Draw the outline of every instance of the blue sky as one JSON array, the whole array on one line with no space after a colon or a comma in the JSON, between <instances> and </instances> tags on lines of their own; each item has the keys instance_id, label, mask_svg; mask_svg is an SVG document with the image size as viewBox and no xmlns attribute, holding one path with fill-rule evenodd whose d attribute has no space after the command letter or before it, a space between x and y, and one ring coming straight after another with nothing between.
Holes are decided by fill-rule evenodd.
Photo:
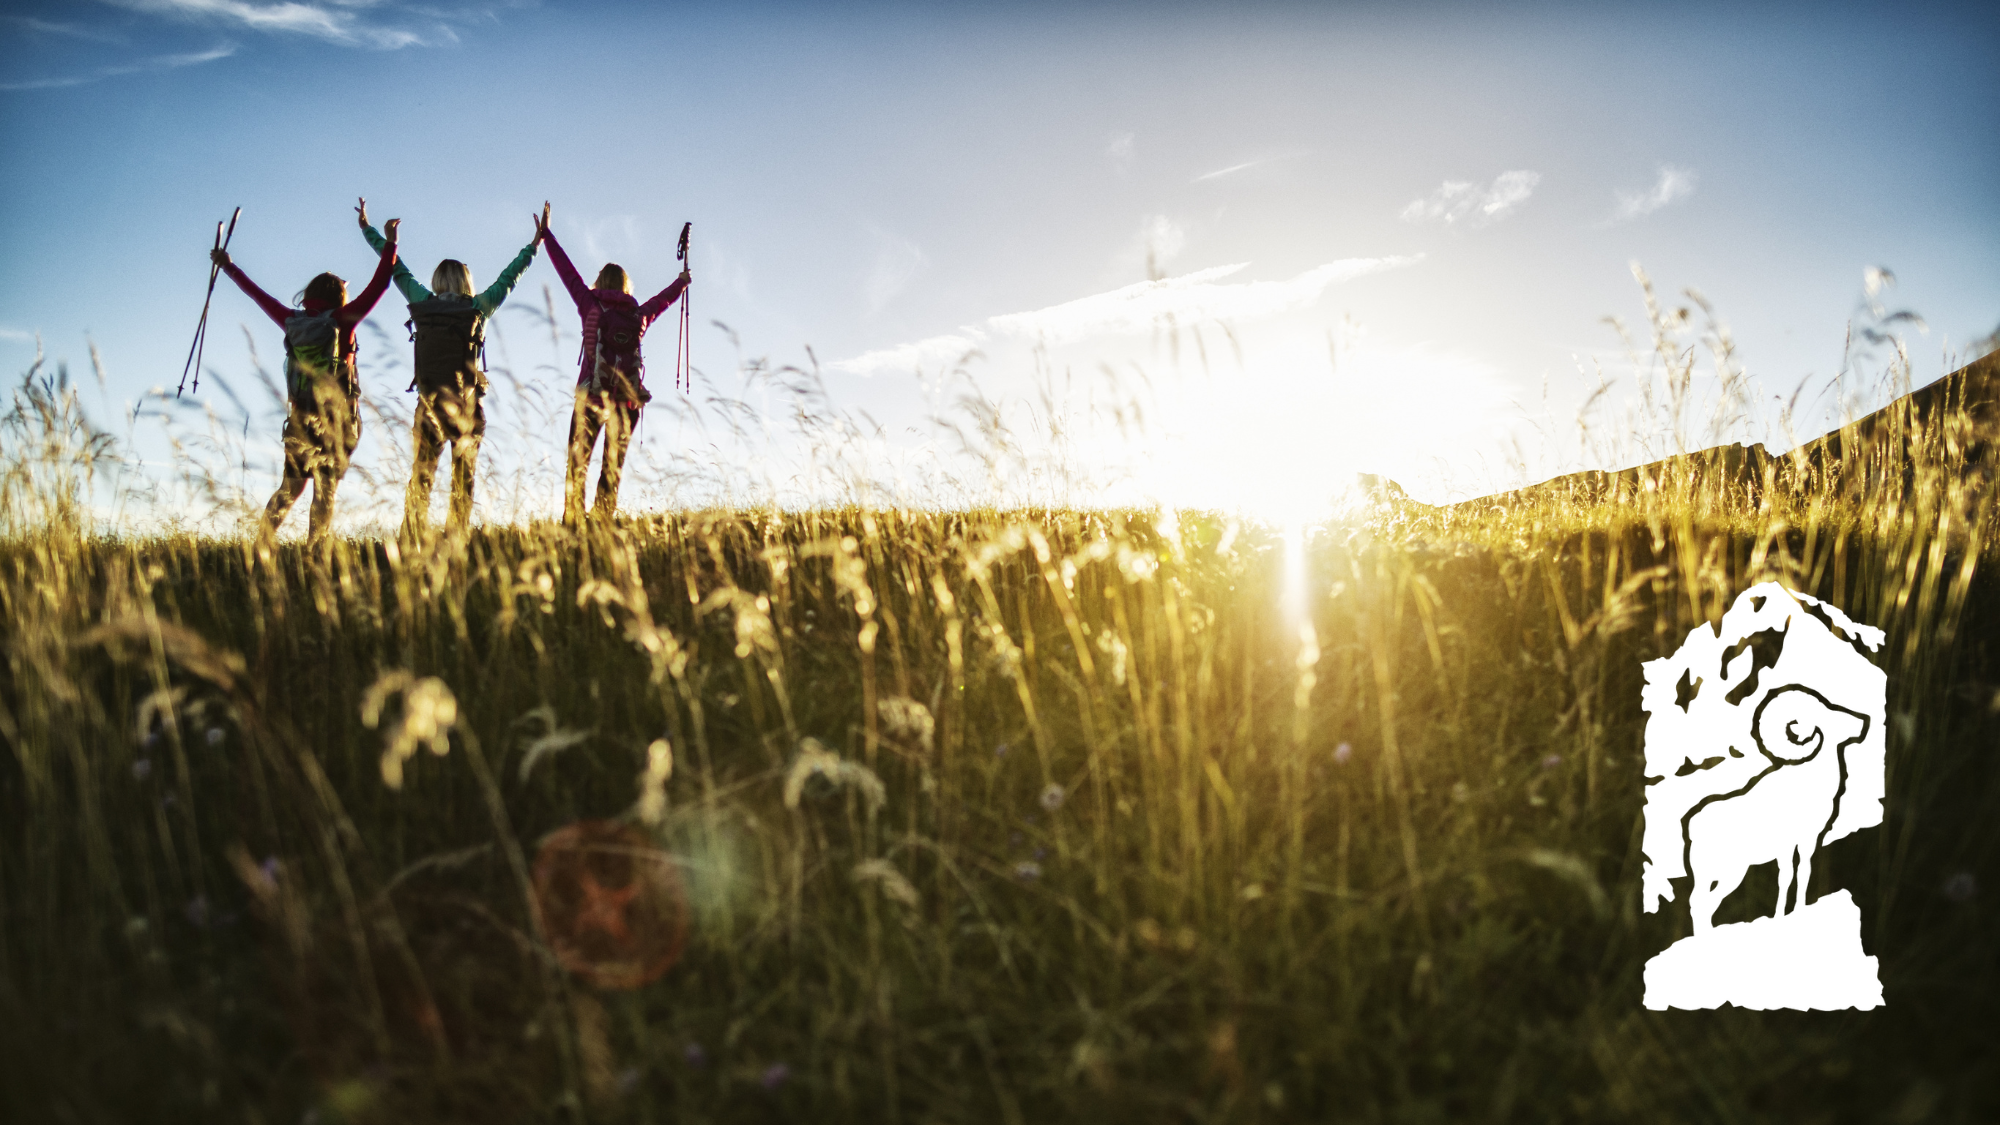
<instances>
[{"instance_id":1,"label":"blue sky","mask_svg":"<svg viewBox=\"0 0 2000 1125\"><path fill-rule=\"evenodd\" d=\"M1881 299L1925 317L1906 337L1919 384L2000 326L1999 19L1983 6L1299 5L734 5L718 8L563 2L414 5L326 0L29 0L0 15L0 146L9 205L0 216L0 360L24 370L39 332L50 355L82 368L94 339L109 373L98 413L113 420L177 377L201 304L212 225L241 203L236 261L282 298L324 268L360 283L371 267L350 208L364 194L377 221L402 216L404 252L422 278L441 256L468 260L482 285L528 239L530 209L552 200L557 232L585 272L615 259L647 293L671 280L680 223L695 222L695 358L706 392L655 415L643 454L709 489L814 480L812 438L730 439L707 395L742 396L781 431L786 399L738 378L738 357L822 368L830 409L860 420L848 460L887 480L959 456L929 418L965 393L956 362L1004 410L1029 462L1066 460L1116 498L1310 509L1357 471L1386 471L1441 499L1657 447L1662 436L1622 414L1639 387L1605 315L1643 322L1635 260L1675 305L1695 286L1728 326L1757 392L1739 436L1762 438L1776 400L1810 379L1802 437L1834 420L1833 378L1868 267L1888 267L1899 283ZM493 444L487 471L550 452L574 338L555 342L527 311L555 275L540 259L500 318L515 373L556 405L521 415L519 449ZM208 366L240 390L254 385L243 330L270 361L279 333L224 281L212 312ZM392 293L363 341L364 380L395 416L402 303ZM277 415L248 395L240 435L257 464L275 465ZM368 434L389 496L406 438L386 419ZM1613 380L1581 449L1574 415L1601 371ZM133 437L155 473L170 469L144 409ZM652 370L671 366L672 332L648 338Z\"/></svg>"}]
</instances>

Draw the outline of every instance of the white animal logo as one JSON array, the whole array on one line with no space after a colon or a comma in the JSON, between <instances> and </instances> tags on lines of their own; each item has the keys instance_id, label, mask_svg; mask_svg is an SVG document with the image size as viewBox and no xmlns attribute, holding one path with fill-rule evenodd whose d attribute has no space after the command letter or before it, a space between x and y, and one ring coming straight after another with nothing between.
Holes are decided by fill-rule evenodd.
<instances>
[{"instance_id":1,"label":"white animal logo","mask_svg":"<svg viewBox=\"0 0 2000 1125\"><path fill-rule=\"evenodd\" d=\"M1643 906L1650 913L1675 897L1672 879L1689 877L1693 934L1653 959L1646 971L1648 1007L1871 1007L1882 1002L1873 960L1860 950L1860 914L1846 890L1806 903L1815 853L1828 842L1881 823L1885 765L1883 732L1887 677L1865 655L1883 645L1883 633L1816 599L1768 582L1742 592L1717 626L1699 625L1675 654L1645 664L1647 795L1645 808ZM1756 865L1776 861L1779 899L1773 917L1715 927L1715 911Z\"/></svg>"}]
</instances>

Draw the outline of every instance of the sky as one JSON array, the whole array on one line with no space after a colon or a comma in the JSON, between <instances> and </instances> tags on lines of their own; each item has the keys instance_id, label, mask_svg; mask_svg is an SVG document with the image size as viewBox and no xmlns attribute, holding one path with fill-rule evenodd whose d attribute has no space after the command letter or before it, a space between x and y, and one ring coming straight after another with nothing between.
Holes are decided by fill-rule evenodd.
<instances>
[{"instance_id":1,"label":"sky","mask_svg":"<svg viewBox=\"0 0 2000 1125\"><path fill-rule=\"evenodd\" d=\"M2000 326L2000 20L1990 5L886 4L391 3L362 0L16 0L0 16L0 362L18 374L41 348L76 374L94 416L135 451L130 481L157 485L121 511L193 519L186 467L200 461L253 501L275 484L280 414L253 374L281 352L280 332L224 279L213 294L201 393L171 401L203 303L214 224L240 205L234 260L281 299L329 268L359 286L373 267L352 207L403 220L402 250L421 280L443 256L467 260L481 287L528 241L539 204L586 277L607 259L628 267L643 298L672 280L681 223L693 225L690 395L672 391L673 321L647 337L652 405L626 504L837 500L859 484L884 503L990 496L1228 508L1280 519L1326 511L1362 472L1391 475L1424 500L1461 499L1577 468L1633 463L1672 450L1672 424L1639 405L1660 374L1635 263L1688 325L1669 346L1694 345L1696 419L1724 388L1691 289L1705 300L1749 382L1722 426L1687 425L1680 444L1762 439L1780 449L1886 400L1895 344L1851 348L1849 332L1896 310L1913 386L1979 353ZM482 457L483 518L545 514L555 506L578 320L542 255L499 315L494 435ZM406 312L392 290L361 339L367 437L352 492L392 519L408 469Z\"/></svg>"}]
</instances>

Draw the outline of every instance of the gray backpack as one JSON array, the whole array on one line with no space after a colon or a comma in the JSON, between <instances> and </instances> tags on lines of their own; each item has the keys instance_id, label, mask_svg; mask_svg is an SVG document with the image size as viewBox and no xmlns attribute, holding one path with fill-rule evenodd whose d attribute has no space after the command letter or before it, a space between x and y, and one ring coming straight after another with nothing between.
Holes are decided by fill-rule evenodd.
<instances>
[{"instance_id":1,"label":"gray backpack","mask_svg":"<svg viewBox=\"0 0 2000 1125\"><path fill-rule=\"evenodd\" d=\"M285 321L286 393L293 404L309 410L318 409L321 399L337 392L351 398L358 388L353 387L352 356L343 354L341 333L334 313L310 314L300 312Z\"/></svg>"}]
</instances>

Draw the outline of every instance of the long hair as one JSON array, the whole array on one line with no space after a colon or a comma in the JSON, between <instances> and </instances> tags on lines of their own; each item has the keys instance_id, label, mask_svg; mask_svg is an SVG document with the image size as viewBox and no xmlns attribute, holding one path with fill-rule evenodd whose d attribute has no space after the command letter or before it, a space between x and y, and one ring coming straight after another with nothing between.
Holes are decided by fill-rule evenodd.
<instances>
[{"instance_id":1,"label":"long hair","mask_svg":"<svg viewBox=\"0 0 2000 1125\"><path fill-rule=\"evenodd\" d=\"M299 297L300 302L316 301L336 308L346 304L346 283L343 279L329 271L318 275L309 281Z\"/></svg>"},{"instance_id":2,"label":"long hair","mask_svg":"<svg viewBox=\"0 0 2000 1125\"><path fill-rule=\"evenodd\" d=\"M619 290L628 294L632 294L632 284L624 268L614 263L605 265L600 271L594 284L594 288L605 288Z\"/></svg>"},{"instance_id":3,"label":"long hair","mask_svg":"<svg viewBox=\"0 0 2000 1125\"><path fill-rule=\"evenodd\" d=\"M474 293L472 275L469 267L459 260L445 259L438 264L433 274L431 289L438 296L472 297Z\"/></svg>"}]
</instances>

